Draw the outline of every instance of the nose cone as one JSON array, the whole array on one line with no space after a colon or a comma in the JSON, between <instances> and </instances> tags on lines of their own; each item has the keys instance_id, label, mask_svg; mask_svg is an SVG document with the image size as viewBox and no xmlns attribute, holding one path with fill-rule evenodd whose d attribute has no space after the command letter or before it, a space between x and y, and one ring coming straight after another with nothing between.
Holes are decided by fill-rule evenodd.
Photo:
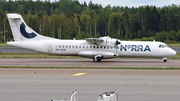
<instances>
[{"instance_id":1,"label":"nose cone","mask_svg":"<svg viewBox=\"0 0 180 101\"><path fill-rule=\"evenodd\" d=\"M165 54L168 56L166 57L170 57L176 55L177 52L170 48L168 48L166 52L165 50Z\"/></svg>"},{"instance_id":2,"label":"nose cone","mask_svg":"<svg viewBox=\"0 0 180 101\"><path fill-rule=\"evenodd\" d=\"M172 49L171 53L172 53L173 56L177 54L177 52Z\"/></svg>"}]
</instances>

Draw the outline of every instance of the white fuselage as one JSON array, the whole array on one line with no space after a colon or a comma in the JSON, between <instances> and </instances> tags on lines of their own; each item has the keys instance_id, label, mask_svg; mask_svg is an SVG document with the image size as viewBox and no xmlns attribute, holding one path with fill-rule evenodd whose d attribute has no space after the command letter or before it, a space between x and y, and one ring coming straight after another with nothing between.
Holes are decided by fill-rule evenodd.
<instances>
[{"instance_id":1,"label":"white fuselage","mask_svg":"<svg viewBox=\"0 0 180 101\"><path fill-rule=\"evenodd\" d=\"M120 43L117 49L116 46L109 46L111 47L105 46L100 46L87 43L86 40L61 40L56 39L52 40L48 40L32 41L14 42L8 42L7 44L14 46L31 50L38 52L54 55L67 56L81 56L89 58L95 58L93 57L99 54L100 54L105 57L102 58L112 58L115 56L111 56L111 52L112 53L118 54L119 57L169 57L175 55L176 53L175 51L168 47L159 47L159 45L163 45L165 44L161 42L137 41L121 41L121 45Z\"/></svg>"}]
</instances>

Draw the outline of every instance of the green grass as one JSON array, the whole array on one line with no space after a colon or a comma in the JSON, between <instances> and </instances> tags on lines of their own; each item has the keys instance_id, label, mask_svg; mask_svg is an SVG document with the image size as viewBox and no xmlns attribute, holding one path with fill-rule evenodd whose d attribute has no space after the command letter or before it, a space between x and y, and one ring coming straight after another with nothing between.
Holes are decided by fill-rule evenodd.
<instances>
[{"instance_id":1,"label":"green grass","mask_svg":"<svg viewBox=\"0 0 180 101\"><path fill-rule=\"evenodd\" d=\"M170 57L167 58L170 59L180 59L180 53L178 53L174 56Z\"/></svg>"},{"instance_id":2,"label":"green grass","mask_svg":"<svg viewBox=\"0 0 180 101\"><path fill-rule=\"evenodd\" d=\"M40 53L0 53L0 58L82 58L78 56L57 56L51 55ZM180 59L180 53L176 54L176 55L172 57L168 57L168 59ZM136 58L136 57L116 57L119 58ZM138 57L137 58L141 58L142 57Z\"/></svg>"},{"instance_id":3,"label":"green grass","mask_svg":"<svg viewBox=\"0 0 180 101\"><path fill-rule=\"evenodd\" d=\"M12 47L10 46L5 43L0 43L0 47Z\"/></svg>"},{"instance_id":4,"label":"green grass","mask_svg":"<svg viewBox=\"0 0 180 101\"><path fill-rule=\"evenodd\" d=\"M180 43L175 43L173 44L166 44L170 47L180 47Z\"/></svg>"}]
</instances>

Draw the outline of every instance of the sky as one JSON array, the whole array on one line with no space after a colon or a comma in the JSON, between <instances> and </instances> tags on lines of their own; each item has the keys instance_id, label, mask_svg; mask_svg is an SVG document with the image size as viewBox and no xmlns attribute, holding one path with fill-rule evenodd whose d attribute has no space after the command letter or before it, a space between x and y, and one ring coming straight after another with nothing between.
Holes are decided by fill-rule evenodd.
<instances>
[{"instance_id":1,"label":"sky","mask_svg":"<svg viewBox=\"0 0 180 101\"><path fill-rule=\"evenodd\" d=\"M116 6L121 6L119 7L123 6L125 7L126 6L131 7L129 8L133 7L146 6L146 5L159 7L168 6L174 4L179 6L180 4L180 0L78 0L80 3L81 4L85 2L83 1L85 1L88 5L90 1L92 1L93 4L100 4L104 7L105 7L110 4L111 7ZM51 0L49 1L53 2L56 0ZM38 0L34 0L32 1L36 1ZM58 0L57 0L55 1L60 1Z\"/></svg>"},{"instance_id":2,"label":"sky","mask_svg":"<svg viewBox=\"0 0 180 101\"><path fill-rule=\"evenodd\" d=\"M110 4L112 6L110 7L117 6L122 6L126 7L124 6L133 7L137 7L147 5L151 6L152 5L157 7L161 7L170 5L174 4L176 5L180 5L180 0L91 0L93 3L93 4L98 3L96 4L100 4L104 7ZM89 4L90 0L78 0L80 3L84 3L82 2L86 1L87 4Z\"/></svg>"}]
</instances>

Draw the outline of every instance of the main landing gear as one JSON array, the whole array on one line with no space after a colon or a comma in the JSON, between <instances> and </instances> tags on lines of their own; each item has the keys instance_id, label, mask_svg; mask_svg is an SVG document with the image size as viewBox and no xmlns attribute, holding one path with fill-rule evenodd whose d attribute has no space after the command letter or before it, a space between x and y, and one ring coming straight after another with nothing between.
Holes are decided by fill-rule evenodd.
<instances>
[{"instance_id":1,"label":"main landing gear","mask_svg":"<svg viewBox=\"0 0 180 101\"><path fill-rule=\"evenodd\" d=\"M167 57L164 57L163 60L165 62L167 62Z\"/></svg>"},{"instance_id":2,"label":"main landing gear","mask_svg":"<svg viewBox=\"0 0 180 101\"><path fill-rule=\"evenodd\" d=\"M100 55L98 55L94 57L93 60L95 62L100 62L102 58L102 56Z\"/></svg>"},{"instance_id":3,"label":"main landing gear","mask_svg":"<svg viewBox=\"0 0 180 101\"><path fill-rule=\"evenodd\" d=\"M100 62L102 58L100 57L96 57L98 58L93 58L93 61L96 62Z\"/></svg>"}]
</instances>

